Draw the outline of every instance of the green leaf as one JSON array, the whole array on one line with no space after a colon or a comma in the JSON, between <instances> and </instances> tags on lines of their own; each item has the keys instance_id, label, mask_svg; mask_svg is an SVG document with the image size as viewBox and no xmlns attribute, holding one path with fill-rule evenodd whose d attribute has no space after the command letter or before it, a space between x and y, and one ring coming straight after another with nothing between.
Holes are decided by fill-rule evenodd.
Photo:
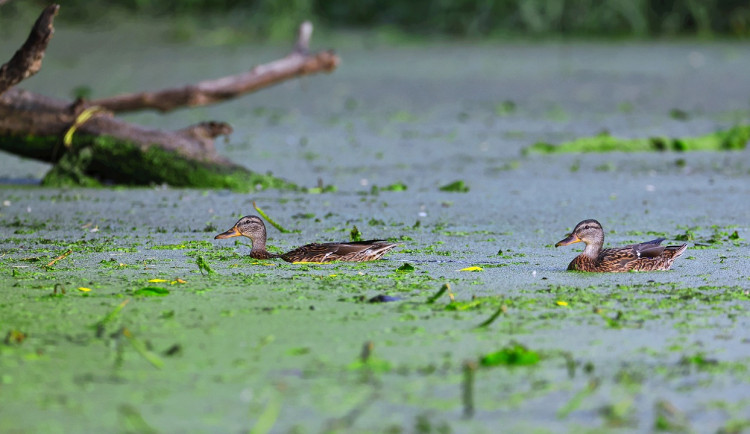
<instances>
[{"instance_id":1,"label":"green leaf","mask_svg":"<svg viewBox=\"0 0 750 434\"><path fill-rule=\"evenodd\" d=\"M441 287L436 293L427 299L426 303L429 304L435 303L441 296L447 292L450 294L450 283L446 283L441 286Z\"/></svg>"},{"instance_id":2,"label":"green leaf","mask_svg":"<svg viewBox=\"0 0 750 434\"><path fill-rule=\"evenodd\" d=\"M469 187L465 183L463 180L458 180L440 187L439 190L449 192L460 192L464 193L469 191Z\"/></svg>"},{"instance_id":3,"label":"green leaf","mask_svg":"<svg viewBox=\"0 0 750 434\"><path fill-rule=\"evenodd\" d=\"M278 230L283 233L289 233L290 231L283 227L275 221L268 216L265 212L256 205L255 201L253 201L253 206L256 211L267 221ZM209 270L209 274L211 273Z\"/></svg>"},{"instance_id":4,"label":"green leaf","mask_svg":"<svg viewBox=\"0 0 750 434\"><path fill-rule=\"evenodd\" d=\"M134 295L141 296L151 297L156 296L167 296L170 292L168 289L159 287L149 286L148 287L144 287L134 291Z\"/></svg>"}]
</instances>

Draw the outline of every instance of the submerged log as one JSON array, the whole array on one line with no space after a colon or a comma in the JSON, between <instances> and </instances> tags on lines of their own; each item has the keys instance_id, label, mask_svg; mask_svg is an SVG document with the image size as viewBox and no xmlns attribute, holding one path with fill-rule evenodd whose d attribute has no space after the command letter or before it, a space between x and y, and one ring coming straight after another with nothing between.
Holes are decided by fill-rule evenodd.
<instances>
[{"instance_id":1,"label":"submerged log","mask_svg":"<svg viewBox=\"0 0 750 434\"><path fill-rule=\"evenodd\" d=\"M175 131L168 131L143 127L116 119L113 115L119 112L150 109L166 112L179 107L211 104L236 97L302 75L333 71L340 60L331 50L310 54L308 50L312 27L310 23L303 23L293 52L284 58L254 68L248 72L170 89L123 95L91 101L63 101L12 87L39 71L44 53L54 31L53 20L59 9L59 5L51 5L44 10L35 24L28 39L11 60L0 68L0 150L25 157L53 163L53 167L43 180L45 185L94 185L101 181L138 185L164 183L175 186L229 188L243 191L272 187L294 187L291 183L266 175L255 173L218 155L214 147L214 138L232 133L231 125L221 122L204 122Z\"/></svg>"}]
</instances>

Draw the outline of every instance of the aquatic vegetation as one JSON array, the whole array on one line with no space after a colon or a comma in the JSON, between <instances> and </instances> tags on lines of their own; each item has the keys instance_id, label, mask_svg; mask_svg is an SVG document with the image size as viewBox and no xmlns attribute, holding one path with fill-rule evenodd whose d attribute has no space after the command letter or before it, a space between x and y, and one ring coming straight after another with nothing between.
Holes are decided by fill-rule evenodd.
<instances>
[{"instance_id":1,"label":"aquatic vegetation","mask_svg":"<svg viewBox=\"0 0 750 434\"><path fill-rule=\"evenodd\" d=\"M157 297L165 296L170 294L169 290L165 288L153 286L147 286L133 291L133 295L135 296L152 297L156 296Z\"/></svg>"},{"instance_id":2,"label":"aquatic vegetation","mask_svg":"<svg viewBox=\"0 0 750 434\"><path fill-rule=\"evenodd\" d=\"M522 153L527 154L583 153L594 152L638 152L671 151L681 152L686 151L728 151L745 149L750 139L750 126L737 126L730 129L698 137L678 138L655 137L647 138L625 139L611 136L607 131L596 136L580 138L572 141L554 144L540 142L525 148Z\"/></svg>"},{"instance_id":3,"label":"aquatic vegetation","mask_svg":"<svg viewBox=\"0 0 750 434\"><path fill-rule=\"evenodd\" d=\"M541 359L540 355L536 352L529 349L519 343L513 343L498 351L487 354L481 357L479 362L481 366L485 367L500 366L528 366L537 364Z\"/></svg>"},{"instance_id":4,"label":"aquatic vegetation","mask_svg":"<svg viewBox=\"0 0 750 434\"><path fill-rule=\"evenodd\" d=\"M357 242L362 241L362 237L360 232L356 225L355 225L350 232L350 241L355 242Z\"/></svg>"},{"instance_id":5,"label":"aquatic vegetation","mask_svg":"<svg viewBox=\"0 0 750 434\"><path fill-rule=\"evenodd\" d=\"M267 221L275 228L281 232L286 233L291 232L285 228L278 223L267 215L265 212L256 205L255 201L252 202L253 207L259 214L262 217Z\"/></svg>"},{"instance_id":6,"label":"aquatic vegetation","mask_svg":"<svg viewBox=\"0 0 750 434\"><path fill-rule=\"evenodd\" d=\"M439 191L452 192L456 192L465 193L470 191L469 186L462 180L458 180L439 187Z\"/></svg>"},{"instance_id":7,"label":"aquatic vegetation","mask_svg":"<svg viewBox=\"0 0 750 434\"><path fill-rule=\"evenodd\" d=\"M370 191L371 194L377 194L382 191L389 191L398 192L405 191L408 189L407 185L401 182L397 182L386 186L380 187L372 184Z\"/></svg>"},{"instance_id":8,"label":"aquatic vegetation","mask_svg":"<svg viewBox=\"0 0 750 434\"><path fill-rule=\"evenodd\" d=\"M402 273L409 273L414 272L415 268L411 264L407 263L404 263L404 264L397 268L396 271Z\"/></svg>"},{"instance_id":9,"label":"aquatic vegetation","mask_svg":"<svg viewBox=\"0 0 750 434\"><path fill-rule=\"evenodd\" d=\"M202 256L197 256L196 259L196 264L201 274L205 274L204 273L209 275L214 273L213 269L210 266L204 259Z\"/></svg>"},{"instance_id":10,"label":"aquatic vegetation","mask_svg":"<svg viewBox=\"0 0 750 434\"><path fill-rule=\"evenodd\" d=\"M510 100L507 100L500 102L495 105L494 111L497 116L507 116L514 113L517 108L516 103Z\"/></svg>"}]
</instances>

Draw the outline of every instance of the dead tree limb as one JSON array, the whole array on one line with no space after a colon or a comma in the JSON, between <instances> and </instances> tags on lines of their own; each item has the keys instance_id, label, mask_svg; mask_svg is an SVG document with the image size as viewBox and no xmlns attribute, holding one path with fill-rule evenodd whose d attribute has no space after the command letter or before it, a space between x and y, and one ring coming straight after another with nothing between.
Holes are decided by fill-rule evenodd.
<instances>
[{"instance_id":1,"label":"dead tree limb","mask_svg":"<svg viewBox=\"0 0 750 434\"><path fill-rule=\"evenodd\" d=\"M41 68L46 48L54 33L53 21L59 10L59 5L53 4L44 9L40 16L35 23L29 36L24 44L15 54L10 61L0 67L0 94L1 94L16 84L38 72Z\"/></svg>"},{"instance_id":2,"label":"dead tree limb","mask_svg":"<svg viewBox=\"0 0 750 434\"><path fill-rule=\"evenodd\" d=\"M256 187L288 187L293 185L268 175L254 173L223 158L215 151L214 138L232 133L231 125L221 122L204 122L175 131L152 129L121 121L113 117L113 113L145 109L155 109L165 112L179 107L209 104L236 97L301 75L333 71L340 59L330 51L308 54L308 48L313 26L308 22L302 24L293 52L282 59L258 66L246 73L205 81L178 88L119 96L92 101L76 101L72 103L11 87L38 71L47 45L54 31L52 22L60 6L52 5L43 11L27 40L10 61L0 69L0 84L7 86L0 95L0 150L56 164L43 181L48 184L93 184L97 179L129 184L165 183L176 186L215 187L250 190Z\"/></svg>"},{"instance_id":3,"label":"dead tree limb","mask_svg":"<svg viewBox=\"0 0 750 434\"><path fill-rule=\"evenodd\" d=\"M116 113L150 109L166 112L182 107L208 105L237 97L300 76L321 72L330 72L338 66L339 58L331 51L323 51L312 55L308 53L309 42L312 32L312 23L305 22L301 25L294 51L284 58L256 67L245 73L200 82L175 88L116 96L85 102L86 106L100 106Z\"/></svg>"}]
</instances>

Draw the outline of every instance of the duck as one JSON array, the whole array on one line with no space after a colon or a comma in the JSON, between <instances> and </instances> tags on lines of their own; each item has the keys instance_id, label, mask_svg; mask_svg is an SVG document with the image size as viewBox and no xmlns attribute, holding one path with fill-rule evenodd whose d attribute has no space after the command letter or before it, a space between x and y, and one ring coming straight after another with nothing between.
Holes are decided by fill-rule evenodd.
<instances>
[{"instance_id":1,"label":"duck","mask_svg":"<svg viewBox=\"0 0 750 434\"><path fill-rule=\"evenodd\" d=\"M272 254L266 250L267 233L265 225L259 217L252 215L242 217L231 229L215 236L215 239L224 239L243 235L252 241L252 247L250 257L263 260L280 258L287 262L294 263L319 263L336 261L363 262L377 260L398 245L384 240L376 239L364 241L348 242L314 243L302 246L282 254Z\"/></svg>"},{"instance_id":2,"label":"duck","mask_svg":"<svg viewBox=\"0 0 750 434\"><path fill-rule=\"evenodd\" d=\"M646 242L619 247L603 249L604 233L602 226L597 220L588 219L580 222L568 236L554 245L557 247L582 242L586 245L582 253L570 262L567 269L572 271L599 272L651 271L662 270L668 270L676 259L687 249L687 244L662 246L660 245L666 238L659 238Z\"/></svg>"}]
</instances>

